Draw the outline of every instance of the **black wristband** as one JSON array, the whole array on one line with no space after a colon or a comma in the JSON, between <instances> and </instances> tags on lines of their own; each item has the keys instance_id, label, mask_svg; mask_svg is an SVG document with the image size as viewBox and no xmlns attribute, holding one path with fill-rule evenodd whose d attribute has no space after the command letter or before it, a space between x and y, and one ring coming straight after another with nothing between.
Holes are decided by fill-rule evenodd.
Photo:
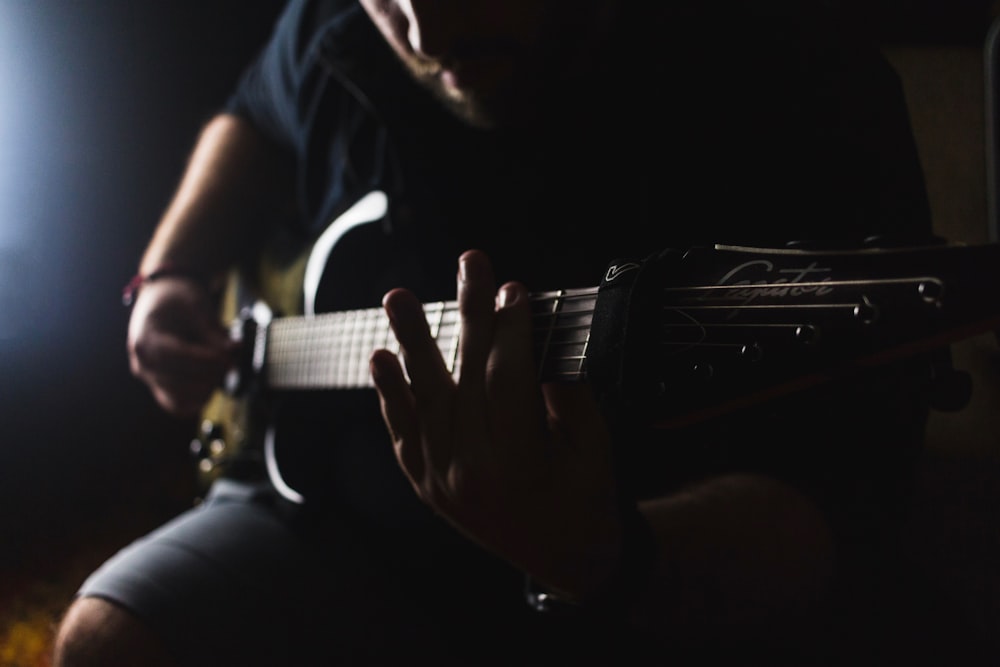
<instances>
[{"instance_id":1,"label":"black wristband","mask_svg":"<svg viewBox=\"0 0 1000 667\"><path fill-rule=\"evenodd\" d=\"M526 577L525 598L529 606L537 611L547 613L580 613L617 614L627 611L649 581L656 563L658 551L653 529L634 501L623 504L620 510L623 531L620 557L614 573L598 592L580 601L569 601L558 597L537 586L530 577Z\"/></svg>"}]
</instances>

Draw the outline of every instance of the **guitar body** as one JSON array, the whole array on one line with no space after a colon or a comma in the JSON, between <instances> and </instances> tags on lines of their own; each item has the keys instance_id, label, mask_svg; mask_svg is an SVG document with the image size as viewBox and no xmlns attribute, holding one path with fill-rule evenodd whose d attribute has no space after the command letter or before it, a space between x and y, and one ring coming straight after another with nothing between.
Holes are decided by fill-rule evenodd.
<instances>
[{"instance_id":1,"label":"guitar body","mask_svg":"<svg viewBox=\"0 0 1000 667\"><path fill-rule=\"evenodd\" d=\"M200 452L199 473L204 488L221 475L267 476L286 497L294 502L327 503L340 485L356 486L367 468L384 477L386 468L397 469L380 415L375 392L371 387L270 392L266 376L251 379L237 396L230 390L216 391L203 412L202 427L195 448ZM339 216L324 233L299 252L289 252L285 244L280 255L265 255L253 269L232 272L221 309L224 321L235 321L249 309L256 321L380 307L382 296L393 287L408 287L424 300L454 297L457 250L443 249L440 238L432 239L438 250L432 261L417 252L419 242L406 233L389 233L388 203L380 193L372 193ZM400 474L395 490L400 497L410 495ZM437 261L438 254L451 253L450 265Z\"/></svg>"}]
</instances>

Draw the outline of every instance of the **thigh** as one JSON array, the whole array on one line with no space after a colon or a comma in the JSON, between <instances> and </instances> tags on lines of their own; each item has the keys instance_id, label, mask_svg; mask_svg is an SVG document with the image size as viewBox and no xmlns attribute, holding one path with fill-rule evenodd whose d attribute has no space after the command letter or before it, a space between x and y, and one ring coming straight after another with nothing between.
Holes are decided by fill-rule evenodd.
<instances>
[{"instance_id":1,"label":"thigh","mask_svg":"<svg viewBox=\"0 0 1000 667\"><path fill-rule=\"evenodd\" d=\"M222 667L345 665L391 665L425 661L441 666L474 666L563 664L573 656L594 657L608 632L606 624L552 623L529 611L523 601L520 575L488 558L489 567L466 570L447 564L410 563L405 549L384 554L327 515L318 536L313 521L303 530L300 516L283 508L268 488L220 481L205 502L121 550L86 580L78 595L105 598L131 611L166 643L173 656L183 665ZM626 644L611 640L616 656ZM500 585L488 582L500 574Z\"/></svg>"},{"instance_id":2,"label":"thigh","mask_svg":"<svg viewBox=\"0 0 1000 667\"><path fill-rule=\"evenodd\" d=\"M337 586L337 573L351 568L349 550L344 552L345 563L321 563L299 537L266 489L222 480L204 502L118 552L89 577L80 588L79 595L101 597L128 609L162 638L182 664L237 665L311 664L304 654L312 650L309 643L322 623L321 616Z\"/></svg>"}]
</instances>

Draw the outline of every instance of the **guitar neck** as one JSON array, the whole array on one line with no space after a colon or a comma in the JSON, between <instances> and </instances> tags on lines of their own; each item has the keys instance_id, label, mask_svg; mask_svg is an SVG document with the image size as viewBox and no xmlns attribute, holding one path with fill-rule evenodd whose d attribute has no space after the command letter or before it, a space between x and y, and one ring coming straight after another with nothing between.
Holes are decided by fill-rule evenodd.
<instances>
[{"instance_id":1,"label":"guitar neck","mask_svg":"<svg viewBox=\"0 0 1000 667\"><path fill-rule=\"evenodd\" d=\"M698 415L787 393L862 368L921 353L999 327L1000 306L988 288L1000 282L1000 246L935 246L828 252L732 247L697 248L657 259L646 279L631 291L626 310L598 304L598 287L531 294L535 358L539 381L587 381L616 392L645 412L669 417ZM373 308L274 319L258 327L252 352L255 383L269 390L343 389L372 387L368 362L374 349L400 350L383 309ZM458 302L444 301L424 305L428 326L448 369L454 373L460 353ZM609 271L603 285L626 274ZM593 316L597 307L603 308L600 319Z\"/></svg>"},{"instance_id":2,"label":"guitar neck","mask_svg":"<svg viewBox=\"0 0 1000 667\"><path fill-rule=\"evenodd\" d=\"M385 312L378 307L301 316L276 318L266 325L265 335L257 339L263 343L263 377L268 388L276 390L343 389L372 387L368 361L373 350L384 348L398 354L399 344L392 332ZM597 295L597 287L539 293L531 295L534 346L540 381L576 381L585 379L587 346ZM454 372L459 351L459 317L457 301L442 301L423 305L428 325L449 371Z\"/></svg>"}]
</instances>

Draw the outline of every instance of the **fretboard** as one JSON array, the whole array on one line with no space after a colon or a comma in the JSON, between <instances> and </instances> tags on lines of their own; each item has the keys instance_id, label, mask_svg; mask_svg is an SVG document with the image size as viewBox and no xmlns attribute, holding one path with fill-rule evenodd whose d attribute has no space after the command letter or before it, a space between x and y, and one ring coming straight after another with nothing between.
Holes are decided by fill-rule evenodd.
<instances>
[{"instance_id":1,"label":"fretboard","mask_svg":"<svg viewBox=\"0 0 1000 667\"><path fill-rule=\"evenodd\" d=\"M277 390L359 388L372 386L368 363L371 353L380 347L398 353L399 345L392 332L385 312L379 307L302 316L276 318L267 325L263 370L266 386ZM531 295L535 357L540 379L547 381L573 381L585 379L587 348L598 288L581 288L541 293ZM457 301L425 303L424 310L431 333L449 370L454 372L459 352L459 317Z\"/></svg>"}]
</instances>

